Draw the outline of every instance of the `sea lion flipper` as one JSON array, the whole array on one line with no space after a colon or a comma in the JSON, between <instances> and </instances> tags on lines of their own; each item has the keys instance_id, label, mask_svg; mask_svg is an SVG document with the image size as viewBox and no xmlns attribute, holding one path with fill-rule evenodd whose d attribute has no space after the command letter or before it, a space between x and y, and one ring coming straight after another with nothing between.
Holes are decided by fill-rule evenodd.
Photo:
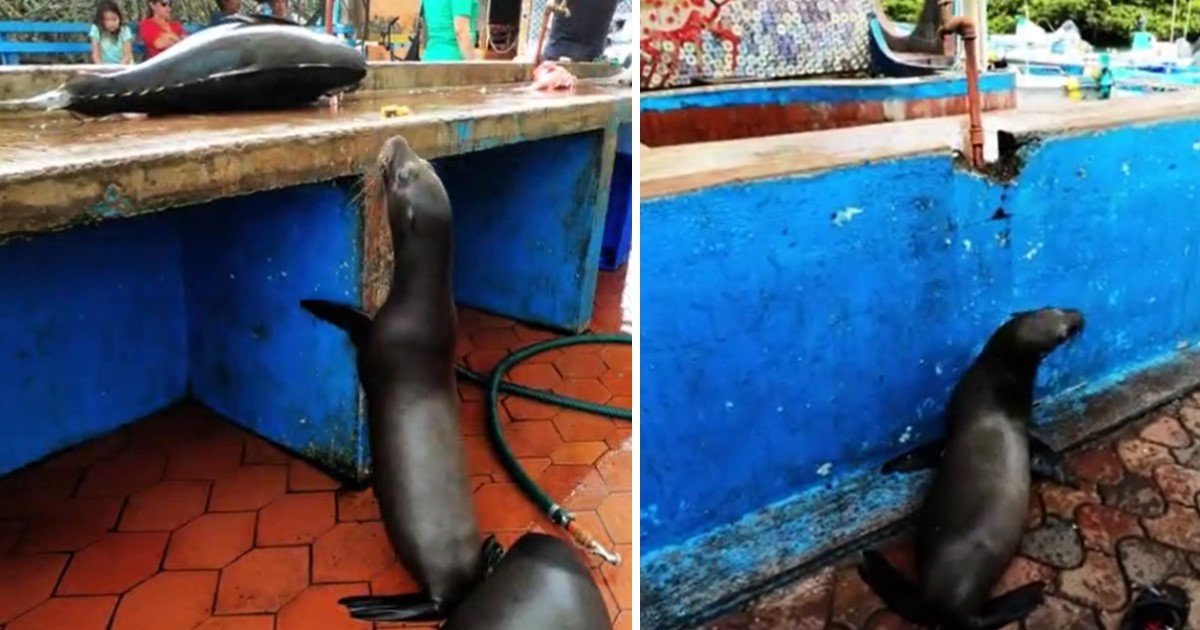
<instances>
[{"instance_id":1,"label":"sea lion flipper","mask_svg":"<svg viewBox=\"0 0 1200 630\"><path fill-rule=\"evenodd\" d=\"M1034 477L1068 487L1081 490L1081 484L1079 480L1066 466L1065 458L1036 436L1029 435L1031 473Z\"/></svg>"},{"instance_id":2,"label":"sea lion flipper","mask_svg":"<svg viewBox=\"0 0 1200 630\"><path fill-rule=\"evenodd\" d=\"M997 630L1014 622L1021 621L1044 602L1044 583L1037 581L1007 592L986 602L972 625L980 630Z\"/></svg>"},{"instance_id":3,"label":"sea lion flipper","mask_svg":"<svg viewBox=\"0 0 1200 630\"><path fill-rule=\"evenodd\" d=\"M879 552L867 550L862 553L863 561L857 567L858 572L863 581L884 603L890 610L910 623L928 627L930 621L922 609L918 589L896 569Z\"/></svg>"},{"instance_id":4,"label":"sea lion flipper","mask_svg":"<svg viewBox=\"0 0 1200 630\"><path fill-rule=\"evenodd\" d=\"M317 318L327 322L341 329L347 333L356 347L361 347L365 341L371 324L371 316L363 311L347 305L324 300L309 299L300 301L301 307L308 311Z\"/></svg>"},{"instance_id":5,"label":"sea lion flipper","mask_svg":"<svg viewBox=\"0 0 1200 630\"><path fill-rule=\"evenodd\" d=\"M384 596L351 596L340 599L339 603L348 609L351 617L362 620L379 621L430 621L443 619L446 615L440 603L423 593L413 593L409 594Z\"/></svg>"},{"instance_id":6,"label":"sea lion flipper","mask_svg":"<svg viewBox=\"0 0 1200 630\"><path fill-rule=\"evenodd\" d=\"M939 439L915 448L900 455L884 463L880 470L884 474L892 474L898 472L908 473L935 467L945 445L944 441Z\"/></svg>"},{"instance_id":7,"label":"sea lion flipper","mask_svg":"<svg viewBox=\"0 0 1200 630\"><path fill-rule=\"evenodd\" d=\"M490 573L500 562L504 558L505 551L494 535L489 535L482 545L481 552L484 562L486 572Z\"/></svg>"}]
</instances>

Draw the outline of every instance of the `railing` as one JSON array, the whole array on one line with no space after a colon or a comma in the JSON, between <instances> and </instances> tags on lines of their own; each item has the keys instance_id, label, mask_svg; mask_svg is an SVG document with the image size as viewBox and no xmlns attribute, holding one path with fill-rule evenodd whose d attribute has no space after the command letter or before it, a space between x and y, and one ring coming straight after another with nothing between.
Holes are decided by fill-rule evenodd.
<instances>
[{"instance_id":1,"label":"railing","mask_svg":"<svg viewBox=\"0 0 1200 630\"><path fill-rule=\"evenodd\" d=\"M4 36L14 34L29 34L46 35L59 34L87 36L92 25L88 23L65 22L0 21L0 65L19 65L21 55L62 55L91 54L91 41L48 42L28 41L8 41ZM334 28L334 34L344 39L353 38L353 26L338 23ZM136 38L136 25L126 25L134 31L133 51L136 59L144 55L144 45ZM190 35L208 26L201 24L183 24L183 30ZM308 26L311 30L324 31L324 25Z\"/></svg>"}]
</instances>

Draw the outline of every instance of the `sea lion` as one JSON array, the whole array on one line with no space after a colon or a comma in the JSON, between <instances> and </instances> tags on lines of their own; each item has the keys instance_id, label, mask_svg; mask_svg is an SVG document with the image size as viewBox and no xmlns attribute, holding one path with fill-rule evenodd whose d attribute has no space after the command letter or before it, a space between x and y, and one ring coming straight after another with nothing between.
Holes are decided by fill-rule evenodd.
<instances>
[{"instance_id":1,"label":"sea lion","mask_svg":"<svg viewBox=\"0 0 1200 630\"><path fill-rule=\"evenodd\" d=\"M1041 603L1043 585L1037 581L988 601L989 593L1017 552L1024 529L1031 481L1028 429L1037 369L1045 356L1081 331L1085 320L1077 310L1049 308L1016 314L995 332L955 387L946 410L947 437L930 489L916 517L916 565L918 584L910 583L877 552L866 551L858 572L890 609L914 624L959 629L999 628L1024 617Z\"/></svg>"},{"instance_id":2,"label":"sea lion","mask_svg":"<svg viewBox=\"0 0 1200 630\"><path fill-rule=\"evenodd\" d=\"M162 114L281 109L307 105L322 96L352 89L366 76L367 64L361 53L332 36L313 31L289 21L271 17L238 15L189 37L150 60L115 72L74 77L55 90L24 100L0 102L0 110L33 108L49 110L63 109L84 115L97 116L122 113Z\"/></svg>"},{"instance_id":3,"label":"sea lion","mask_svg":"<svg viewBox=\"0 0 1200 630\"><path fill-rule=\"evenodd\" d=\"M566 630L610 630L612 626L603 598L594 580L570 544L559 538L543 534L529 533L518 539L491 573L452 613L442 630L522 630L543 629Z\"/></svg>"},{"instance_id":4,"label":"sea lion","mask_svg":"<svg viewBox=\"0 0 1200 630\"><path fill-rule=\"evenodd\" d=\"M454 368L456 312L452 289L452 213L447 192L429 162L416 155L401 136L388 140L378 157L376 190L385 204L393 242L394 262L390 291L374 318L350 306L319 300L302 300L301 305L314 315L346 331L357 350L357 371L366 399L373 468L371 480L391 545L424 592L386 599L395 620L439 619L484 577L486 553L495 553L494 545L486 545L482 555L459 429L459 398Z\"/></svg>"}]
</instances>

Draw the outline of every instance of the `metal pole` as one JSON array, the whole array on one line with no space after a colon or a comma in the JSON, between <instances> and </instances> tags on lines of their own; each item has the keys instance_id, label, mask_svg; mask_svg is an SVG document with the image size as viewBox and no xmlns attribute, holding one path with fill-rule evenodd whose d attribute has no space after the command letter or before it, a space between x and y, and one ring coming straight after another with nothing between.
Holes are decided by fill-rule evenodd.
<instances>
[{"instance_id":1,"label":"metal pole","mask_svg":"<svg viewBox=\"0 0 1200 630\"><path fill-rule=\"evenodd\" d=\"M1177 10L1177 0L1173 0L1172 5L1172 14L1170 32L1170 41L1175 42L1175 29Z\"/></svg>"}]
</instances>

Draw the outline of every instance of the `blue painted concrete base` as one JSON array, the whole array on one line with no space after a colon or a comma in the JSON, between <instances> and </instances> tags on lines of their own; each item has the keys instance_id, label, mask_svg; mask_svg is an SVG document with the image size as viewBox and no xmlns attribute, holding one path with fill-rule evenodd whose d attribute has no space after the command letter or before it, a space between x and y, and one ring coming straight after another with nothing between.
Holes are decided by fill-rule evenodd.
<instances>
[{"instance_id":1,"label":"blue painted concrete base","mask_svg":"<svg viewBox=\"0 0 1200 630\"><path fill-rule=\"evenodd\" d=\"M460 303L551 328L575 331L583 329L590 320L597 276L605 208L600 205L602 153L605 132L599 131L509 146L436 160L436 167L449 192L455 215L455 294Z\"/></svg>"},{"instance_id":2,"label":"blue painted concrete base","mask_svg":"<svg viewBox=\"0 0 1200 630\"><path fill-rule=\"evenodd\" d=\"M915 504L932 475L925 473L886 476L860 471L841 478L835 486L820 486L753 512L731 524L719 527L682 545L658 550L642 557L641 588L642 628L689 628L733 608L809 561L904 517ZM655 514L643 511L642 522L653 521Z\"/></svg>"}]
</instances>

